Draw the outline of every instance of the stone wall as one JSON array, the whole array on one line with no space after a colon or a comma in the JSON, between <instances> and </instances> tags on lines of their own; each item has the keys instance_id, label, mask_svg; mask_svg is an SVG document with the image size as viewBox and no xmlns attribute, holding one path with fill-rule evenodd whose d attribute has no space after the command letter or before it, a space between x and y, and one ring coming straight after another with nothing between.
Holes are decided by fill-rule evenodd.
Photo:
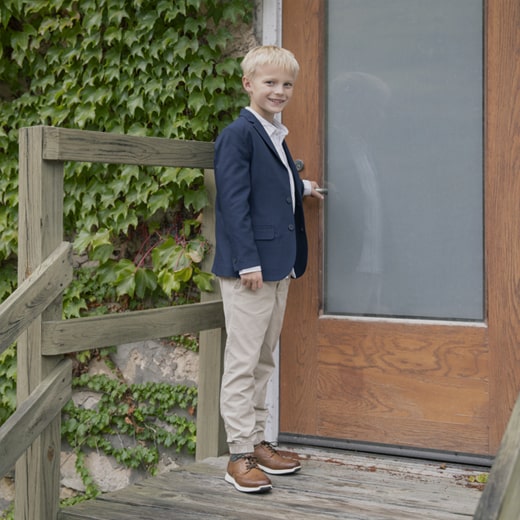
<instances>
[{"instance_id":1,"label":"stone wall","mask_svg":"<svg viewBox=\"0 0 520 520\"><path fill-rule=\"evenodd\" d=\"M149 382L176 384L191 386L198 386L198 354L181 346L158 340L150 340L143 342L121 345L110 357L119 375L128 384L139 384ZM86 466L96 485L103 493L123 488L148 476L144 470L129 469L122 466L112 457L91 449L86 456ZM75 468L76 456L64 442L61 454L61 498L70 497L86 489ZM194 462L194 456L183 452L177 453L175 448L160 450L160 460L158 466L158 474ZM0 480L0 513L6 509L14 497L14 470L9 475ZM101 397L95 392L81 390L73 392L73 399L76 405L88 408L94 408ZM102 374L115 378L114 371L102 360L95 360L90 363L89 375ZM121 446L130 445L133 440L120 438Z\"/></svg>"},{"instance_id":2,"label":"stone wall","mask_svg":"<svg viewBox=\"0 0 520 520\"><path fill-rule=\"evenodd\" d=\"M181 346L154 340L149 341L129 344L119 346L111 358L124 381L130 384L140 384L150 382L198 386L198 354ZM106 492L122 488L147 476L144 470L138 470L121 467L113 458L91 449L86 458L86 466L100 490ZM75 455L64 445L61 457L61 479L64 497L78 491L84 491L84 486L75 469ZM194 456L184 453L177 453L174 448L161 451L158 469L160 473L194 461ZM100 397L97 393L89 391L78 391L73 394L75 405L94 409ZM103 374L115 378L113 371L102 360L91 362L89 371L90 375ZM132 439L119 439L121 446L132 445Z\"/></svg>"}]
</instances>

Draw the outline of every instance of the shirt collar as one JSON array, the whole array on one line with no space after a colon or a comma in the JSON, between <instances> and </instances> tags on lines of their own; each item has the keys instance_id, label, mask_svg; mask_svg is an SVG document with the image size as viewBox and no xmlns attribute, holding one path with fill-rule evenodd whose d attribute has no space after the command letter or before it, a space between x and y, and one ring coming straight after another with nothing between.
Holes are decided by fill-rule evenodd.
<instances>
[{"instance_id":1,"label":"shirt collar","mask_svg":"<svg viewBox=\"0 0 520 520\"><path fill-rule=\"evenodd\" d=\"M289 132L286 126L282 124L282 123L275 119L273 123L264 118L253 109L249 105L246 109L253 113L260 122L267 133L271 138L276 137L282 140L287 136Z\"/></svg>"}]
</instances>

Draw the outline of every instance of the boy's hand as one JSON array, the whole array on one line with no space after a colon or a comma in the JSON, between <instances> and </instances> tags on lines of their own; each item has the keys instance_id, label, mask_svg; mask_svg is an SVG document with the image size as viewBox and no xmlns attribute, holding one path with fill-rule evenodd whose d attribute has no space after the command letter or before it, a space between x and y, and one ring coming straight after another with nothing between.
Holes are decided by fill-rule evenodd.
<instances>
[{"instance_id":1,"label":"boy's hand","mask_svg":"<svg viewBox=\"0 0 520 520\"><path fill-rule=\"evenodd\" d=\"M310 196L318 199L323 200L324 198L323 194L316 190L319 189L319 185L317 182L313 181L311 183L311 191Z\"/></svg>"},{"instance_id":2,"label":"boy's hand","mask_svg":"<svg viewBox=\"0 0 520 520\"><path fill-rule=\"evenodd\" d=\"M242 285L248 289L255 291L262 288L263 284L262 272L256 272L248 273L240 275Z\"/></svg>"}]
</instances>

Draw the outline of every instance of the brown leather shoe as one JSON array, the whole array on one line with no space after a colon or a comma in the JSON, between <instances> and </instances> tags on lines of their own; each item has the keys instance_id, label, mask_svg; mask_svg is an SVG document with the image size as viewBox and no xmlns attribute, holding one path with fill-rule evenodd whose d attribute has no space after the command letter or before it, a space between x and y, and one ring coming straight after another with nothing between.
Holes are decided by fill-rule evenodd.
<instances>
[{"instance_id":1,"label":"brown leather shoe","mask_svg":"<svg viewBox=\"0 0 520 520\"><path fill-rule=\"evenodd\" d=\"M267 473L272 474L289 474L294 473L300 470L301 466L298 460L285 457L279 454L277 450L269 443L264 441L254 447L254 455L257 460L258 467Z\"/></svg>"},{"instance_id":2,"label":"brown leather shoe","mask_svg":"<svg viewBox=\"0 0 520 520\"><path fill-rule=\"evenodd\" d=\"M272 484L269 478L259 468L255 457L252 455L245 455L236 461L229 460L225 477L226 482L233 484L238 491L245 492L264 492L272 489Z\"/></svg>"}]
</instances>

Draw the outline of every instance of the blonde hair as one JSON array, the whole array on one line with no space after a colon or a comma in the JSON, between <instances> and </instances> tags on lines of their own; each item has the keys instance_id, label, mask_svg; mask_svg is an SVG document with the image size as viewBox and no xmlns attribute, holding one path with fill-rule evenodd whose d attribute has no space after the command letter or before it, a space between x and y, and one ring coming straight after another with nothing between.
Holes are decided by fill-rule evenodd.
<instances>
[{"instance_id":1,"label":"blonde hair","mask_svg":"<svg viewBox=\"0 0 520 520\"><path fill-rule=\"evenodd\" d=\"M250 50L241 62L241 67L245 78L253 79L257 68L266 65L273 65L279 67L292 74L296 77L299 71L299 65L293 53L286 49L273 45L257 46Z\"/></svg>"}]
</instances>

